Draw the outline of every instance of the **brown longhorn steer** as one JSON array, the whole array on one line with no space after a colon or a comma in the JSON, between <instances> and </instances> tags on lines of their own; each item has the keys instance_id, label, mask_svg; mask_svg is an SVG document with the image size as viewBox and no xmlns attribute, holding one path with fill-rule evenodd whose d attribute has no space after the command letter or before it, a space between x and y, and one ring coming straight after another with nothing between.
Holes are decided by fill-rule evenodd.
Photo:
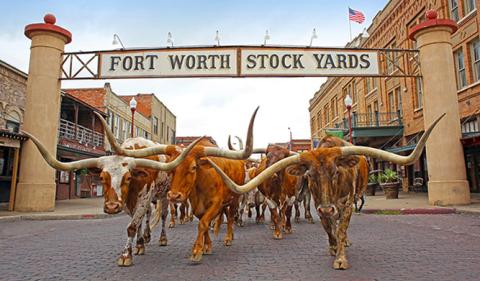
<instances>
[{"instance_id":1,"label":"brown longhorn steer","mask_svg":"<svg viewBox=\"0 0 480 281\"><path fill-rule=\"evenodd\" d=\"M281 226L283 226L286 234L291 233L291 221L292 207L295 201L295 196L297 193L297 189L301 181L301 177L291 175L285 172L285 170L280 170L264 182L258 186L258 190L263 194L270 210L272 223L274 231L273 235L274 239L282 239ZM256 172L256 175L260 174L266 169L282 159L289 157L291 153L288 149L277 145L269 145L265 151L266 157L262 159Z\"/></svg>"},{"instance_id":2,"label":"brown longhorn steer","mask_svg":"<svg viewBox=\"0 0 480 281\"><path fill-rule=\"evenodd\" d=\"M359 163L359 155L366 156L392 162L399 165L409 165L418 160L429 136L435 126L445 114L443 114L426 130L412 153L408 156L401 156L375 148L356 146L349 146L325 148L321 147L314 150L290 156L279 161L263 171L263 172L243 186L238 186L213 161L209 162L221 176L229 188L234 191L240 193L248 192L280 171L292 165L288 170L290 173L302 175L306 173L309 181L309 188L314 199L316 209L321 219L322 224L328 236L330 248L330 254L334 256L333 269L347 269L349 265L345 251L347 231L352 213L352 208L355 192L355 179L352 169Z\"/></svg>"},{"instance_id":3,"label":"brown longhorn steer","mask_svg":"<svg viewBox=\"0 0 480 281\"><path fill-rule=\"evenodd\" d=\"M150 215L150 204L152 197L159 193L167 194L164 190L168 189L169 180L166 172L173 169L180 164L189 152L199 140L181 152L176 152L181 155L174 161L166 164L166 157L162 155L149 156L148 159L139 159L123 156L126 152L141 148L155 146L158 151L181 151L177 146L159 145L142 138L127 139L121 147L115 141L113 135L106 125L106 121L101 116L97 115L103 124L113 148L118 155L106 156L64 163L57 160L52 156L38 139L27 133L49 165L57 170L72 171L84 168L101 169L100 176L104 190L104 213L115 214L123 210L133 218L127 228L127 242L117 262L118 266L130 266L132 262L132 241L137 235L135 254L142 255L145 251L145 242L150 241L150 229L148 220ZM166 245L167 242L164 225L166 213L164 211L162 233L160 239L160 245ZM147 221L143 235L141 227L144 216L147 215Z\"/></svg>"},{"instance_id":4,"label":"brown longhorn steer","mask_svg":"<svg viewBox=\"0 0 480 281\"><path fill-rule=\"evenodd\" d=\"M225 246L230 246L233 239L233 230L234 216L238 207L239 194L233 192L226 187L221 178L211 167L206 160L212 161L219 165L236 183L243 183L245 176L245 161L236 159L247 159L252 152L253 144L253 124L258 107L254 113L250 121L247 136L247 142L245 150L239 151L222 151L206 139L204 139L197 145L192 150L181 164L172 172L173 176L170 190L168 193L168 197L171 202L184 202L189 198L194 215L199 219L197 238L193 246L190 260L194 262L200 262L203 254L210 254L212 251L212 242L209 235L209 227L211 222L218 216L224 213L227 213L227 233L224 242ZM174 158L178 154L174 153L170 155Z\"/></svg>"},{"instance_id":5,"label":"brown longhorn steer","mask_svg":"<svg viewBox=\"0 0 480 281\"><path fill-rule=\"evenodd\" d=\"M360 156L358 164L352 167L355 179L355 196L354 200L355 204L355 211L360 212L365 202L365 195L368 184L368 162L366 158ZM345 141L337 137L331 136L327 136L322 138L319 143L319 147L351 146L352 144ZM361 201L360 207L357 208L357 202L359 198Z\"/></svg>"}]
</instances>

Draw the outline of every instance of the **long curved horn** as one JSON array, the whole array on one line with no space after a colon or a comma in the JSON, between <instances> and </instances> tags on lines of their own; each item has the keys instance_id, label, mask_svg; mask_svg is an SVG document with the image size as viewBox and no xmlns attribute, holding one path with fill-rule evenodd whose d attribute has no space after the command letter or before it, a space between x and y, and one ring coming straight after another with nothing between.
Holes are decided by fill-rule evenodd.
<instances>
[{"instance_id":1,"label":"long curved horn","mask_svg":"<svg viewBox=\"0 0 480 281\"><path fill-rule=\"evenodd\" d=\"M105 131L106 136L113 150L119 155L124 155L124 150L116 140L116 139L110 128L105 120L102 115L94 111L94 113L99 119Z\"/></svg>"},{"instance_id":2,"label":"long curved horn","mask_svg":"<svg viewBox=\"0 0 480 281\"><path fill-rule=\"evenodd\" d=\"M240 151L241 150L245 149L244 148L243 141L240 137L236 136L235 137L238 141ZM228 139L228 146L229 150L236 150L233 146L231 142L231 137L229 134Z\"/></svg>"},{"instance_id":3,"label":"long curved horn","mask_svg":"<svg viewBox=\"0 0 480 281\"><path fill-rule=\"evenodd\" d=\"M227 143L228 141L228 146L229 150L236 150L233 146L231 142L231 137L229 134L228 139Z\"/></svg>"},{"instance_id":4,"label":"long curved horn","mask_svg":"<svg viewBox=\"0 0 480 281\"><path fill-rule=\"evenodd\" d=\"M343 155L363 155L392 162L399 165L409 165L417 161L421 154L426 144L428 138L434 128L437 124L445 115L445 112L433 122L430 126L424 133L416 146L414 150L411 154L407 156L403 156L399 155L379 149L369 147L359 146L351 146L339 147Z\"/></svg>"},{"instance_id":5,"label":"long curved horn","mask_svg":"<svg viewBox=\"0 0 480 281\"><path fill-rule=\"evenodd\" d=\"M53 168L59 170L65 171L69 171L76 170L84 168L98 168L98 159L94 158L86 159L70 162L61 162L51 155L42 143L34 136L26 131L21 131L31 139L47 163Z\"/></svg>"},{"instance_id":6,"label":"long curved horn","mask_svg":"<svg viewBox=\"0 0 480 281\"><path fill-rule=\"evenodd\" d=\"M239 137L237 136L234 137L238 140L239 148L241 150L245 149L244 148L243 140Z\"/></svg>"},{"instance_id":7,"label":"long curved horn","mask_svg":"<svg viewBox=\"0 0 480 281\"><path fill-rule=\"evenodd\" d=\"M207 158L208 161L222 178L227 187L236 193L246 193L254 189L277 172L291 165L299 164L301 160L301 154L297 155L294 155L283 159L275 163L271 166L263 171L258 175L252 179L247 183L243 185L238 185L232 180L211 160Z\"/></svg>"},{"instance_id":8,"label":"long curved horn","mask_svg":"<svg viewBox=\"0 0 480 281\"><path fill-rule=\"evenodd\" d=\"M180 164L182 163L182 162L199 141L203 139L204 138L198 138L182 151L179 156L175 158L172 162L164 163L148 159L145 159L137 158L134 160L137 166L141 166L146 168L150 168L165 171L169 171L175 168Z\"/></svg>"},{"instance_id":9,"label":"long curved horn","mask_svg":"<svg viewBox=\"0 0 480 281\"><path fill-rule=\"evenodd\" d=\"M252 154L253 148L253 127L255 118L259 107L257 107L252 116L249 125L247 135L247 139L245 149L237 151L233 151L221 149L217 147L205 147L204 152L205 156L221 157L225 158L234 159L246 159Z\"/></svg>"}]
</instances>

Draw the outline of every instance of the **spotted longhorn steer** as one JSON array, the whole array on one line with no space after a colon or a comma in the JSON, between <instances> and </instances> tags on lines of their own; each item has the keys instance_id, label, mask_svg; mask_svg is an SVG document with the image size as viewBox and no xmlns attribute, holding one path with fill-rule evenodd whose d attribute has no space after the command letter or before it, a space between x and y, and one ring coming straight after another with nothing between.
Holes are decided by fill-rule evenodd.
<instances>
[{"instance_id":1,"label":"spotted longhorn steer","mask_svg":"<svg viewBox=\"0 0 480 281\"><path fill-rule=\"evenodd\" d=\"M391 162L400 165L409 165L418 160L429 136L435 126L445 114L443 114L426 130L412 153L408 156L402 156L378 149L360 146L322 147L285 158L272 165L243 186L239 186L228 177L217 164L210 160L210 163L221 176L229 188L233 191L240 193L248 192L270 178L276 173L291 166L287 172L300 175L307 175L309 188L314 199L315 207L321 219L322 225L328 236L330 254L334 256L333 269L347 269L349 265L345 249L347 241L346 235L352 213L355 190L355 183L354 170L359 161L359 155L368 156Z\"/></svg>"},{"instance_id":2,"label":"spotted longhorn steer","mask_svg":"<svg viewBox=\"0 0 480 281\"><path fill-rule=\"evenodd\" d=\"M185 157L199 140L198 140L181 152L179 148L173 145L159 145L142 138L127 139L122 147L117 144L103 117L97 114L103 124L112 147L118 155L105 156L97 158L86 159L65 163L59 161L49 153L42 143L38 139L26 132L49 165L57 170L72 171L84 168L101 169L100 176L104 190L104 213L115 214L123 210L132 217L127 229L127 242L117 262L118 266L130 266L132 262L132 240L137 237L136 245L134 254L142 255L145 251L145 242L150 241L150 228L148 222L150 214L150 204L152 196L168 188L169 181L166 172L173 169L183 161ZM152 155L145 159L139 159L125 156L123 155L140 148L144 149L149 146L155 146L158 151L176 151L180 156L170 163L166 163L166 157L162 155ZM165 229L163 227L160 239L160 244L166 245ZM142 233L142 219L147 216L144 233Z\"/></svg>"}]
</instances>

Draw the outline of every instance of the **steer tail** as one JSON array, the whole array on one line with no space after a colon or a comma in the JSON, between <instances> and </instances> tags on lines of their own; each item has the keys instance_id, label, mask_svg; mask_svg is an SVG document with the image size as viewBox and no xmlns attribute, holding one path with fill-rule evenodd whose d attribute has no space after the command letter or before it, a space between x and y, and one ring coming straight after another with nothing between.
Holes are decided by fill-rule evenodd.
<instances>
[{"instance_id":1,"label":"steer tail","mask_svg":"<svg viewBox=\"0 0 480 281\"><path fill-rule=\"evenodd\" d=\"M152 229L157 226L160 221L162 214L162 204L161 200L157 200L156 203L156 207L154 215L150 223L150 230L154 230Z\"/></svg>"}]
</instances>

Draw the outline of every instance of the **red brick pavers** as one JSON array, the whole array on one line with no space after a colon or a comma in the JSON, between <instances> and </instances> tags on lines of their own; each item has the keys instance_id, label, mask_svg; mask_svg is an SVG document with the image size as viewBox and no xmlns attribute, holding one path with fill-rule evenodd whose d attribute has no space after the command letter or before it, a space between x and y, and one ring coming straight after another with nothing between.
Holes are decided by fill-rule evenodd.
<instances>
[{"instance_id":1,"label":"red brick pavers","mask_svg":"<svg viewBox=\"0 0 480 281\"><path fill-rule=\"evenodd\" d=\"M332 270L333 258L328 254L326 237L318 221L313 226L304 222L294 225L294 234L285 235L283 240L273 240L268 225L257 225L250 219L244 228L236 228L233 246L223 247L224 224L219 238L214 238L212 255L205 255L201 264L194 265L189 262L188 258L196 233L196 222L180 225L168 231L169 246L158 247L159 228L153 232L152 242L147 246L146 256L134 256L134 266L127 268L117 267L115 260L123 246L126 234L124 229L129 220L126 216L108 219L67 221L28 221L0 222L0 280L199 280L480 280L480 216L458 214L438 215L418 215L398 216L361 214L353 216L348 235L353 244L347 251L351 268L345 271Z\"/></svg>"}]
</instances>

